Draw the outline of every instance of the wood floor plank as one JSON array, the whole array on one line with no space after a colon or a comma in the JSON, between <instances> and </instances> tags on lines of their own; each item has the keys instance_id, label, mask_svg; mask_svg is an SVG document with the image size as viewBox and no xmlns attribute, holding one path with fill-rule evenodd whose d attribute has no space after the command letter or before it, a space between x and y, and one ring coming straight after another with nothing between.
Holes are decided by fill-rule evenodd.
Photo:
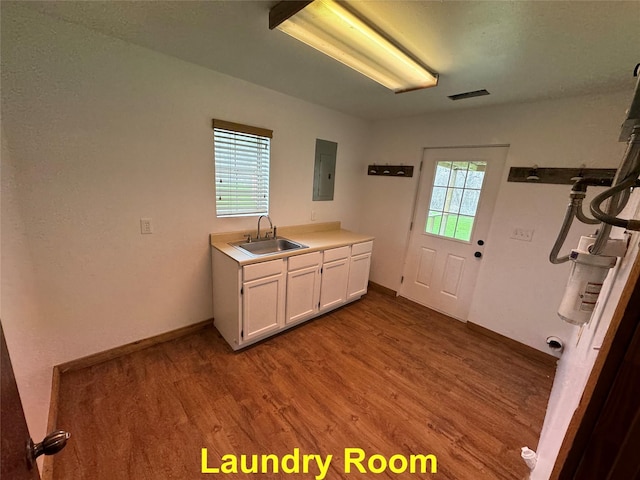
<instances>
[{"instance_id":1,"label":"wood floor plank","mask_svg":"<svg viewBox=\"0 0 640 480\"><path fill-rule=\"evenodd\" d=\"M536 447L554 374L554 363L534 358L521 350L466 328L464 324L400 298L372 291L363 299L240 352L233 352L213 327L77 371L62 373L57 427L73 432L67 448L52 462L55 480L93 479L180 479L225 478L224 474L210 475L201 474L201 448L208 448L209 466L218 466L224 454L290 454L298 447L301 454L334 455L326 478L352 480L363 478L396 479L488 480L525 478L528 470L520 457L520 446ZM436 454L438 474L344 472L345 448L361 448L369 454L393 455ZM311 468L309 474L237 474L230 477L275 479L314 478L318 471Z\"/></svg>"}]
</instances>

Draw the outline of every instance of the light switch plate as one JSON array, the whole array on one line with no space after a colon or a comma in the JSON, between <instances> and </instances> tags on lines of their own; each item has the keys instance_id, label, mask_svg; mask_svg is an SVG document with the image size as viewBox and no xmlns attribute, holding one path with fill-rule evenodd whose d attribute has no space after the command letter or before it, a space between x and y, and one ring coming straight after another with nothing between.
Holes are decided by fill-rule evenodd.
<instances>
[{"instance_id":1,"label":"light switch plate","mask_svg":"<svg viewBox=\"0 0 640 480\"><path fill-rule=\"evenodd\" d=\"M528 229L517 227L513 229L510 238L513 239L523 241L531 242L533 237L534 229Z\"/></svg>"}]
</instances>

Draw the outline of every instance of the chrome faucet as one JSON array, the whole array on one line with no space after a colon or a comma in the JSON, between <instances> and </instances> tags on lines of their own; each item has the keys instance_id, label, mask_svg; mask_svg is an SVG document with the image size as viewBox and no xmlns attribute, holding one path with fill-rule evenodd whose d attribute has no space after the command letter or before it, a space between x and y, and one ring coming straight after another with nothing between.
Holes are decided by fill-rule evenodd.
<instances>
[{"instance_id":1,"label":"chrome faucet","mask_svg":"<svg viewBox=\"0 0 640 480\"><path fill-rule=\"evenodd\" d=\"M262 218L266 217L268 219L270 226L271 230L273 230L273 225L271 220L269 216L267 215L261 215L258 220L257 234L257 238L255 239L259 240L260 238L260 225ZM265 238L268 238L267 235L268 234L265 234Z\"/></svg>"}]
</instances>

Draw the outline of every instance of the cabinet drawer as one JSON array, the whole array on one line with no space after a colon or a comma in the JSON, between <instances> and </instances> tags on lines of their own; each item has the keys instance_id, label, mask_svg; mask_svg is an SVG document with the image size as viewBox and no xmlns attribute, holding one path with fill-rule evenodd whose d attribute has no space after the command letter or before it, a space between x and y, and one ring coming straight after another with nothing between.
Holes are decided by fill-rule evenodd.
<instances>
[{"instance_id":1,"label":"cabinet drawer","mask_svg":"<svg viewBox=\"0 0 640 480\"><path fill-rule=\"evenodd\" d=\"M319 265L321 260L321 252L314 252L310 253L289 257L288 262L288 271L296 270L308 267L315 266Z\"/></svg>"},{"instance_id":2,"label":"cabinet drawer","mask_svg":"<svg viewBox=\"0 0 640 480\"><path fill-rule=\"evenodd\" d=\"M352 247L351 255L353 256L370 252L372 251L372 246L373 242L371 241L367 241L369 242L366 242L355 244Z\"/></svg>"},{"instance_id":3,"label":"cabinet drawer","mask_svg":"<svg viewBox=\"0 0 640 480\"><path fill-rule=\"evenodd\" d=\"M267 261L245 266L243 268L243 281L245 282L265 277L282 273L284 270L284 259L276 259L278 260Z\"/></svg>"},{"instance_id":4,"label":"cabinet drawer","mask_svg":"<svg viewBox=\"0 0 640 480\"><path fill-rule=\"evenodd\" d=\"M323 262L326 263L337 260L341 259L348 258L350 254L350 246L341 247L327 250L324 251L324 258Z\"/></svg>"}]
</instances>

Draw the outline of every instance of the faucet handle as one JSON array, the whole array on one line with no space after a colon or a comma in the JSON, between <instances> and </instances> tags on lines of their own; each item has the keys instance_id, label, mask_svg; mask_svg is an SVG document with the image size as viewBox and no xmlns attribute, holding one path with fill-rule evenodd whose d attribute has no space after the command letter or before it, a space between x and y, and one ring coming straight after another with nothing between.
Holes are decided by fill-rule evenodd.
<instances>
[{"instance_id":1,"label":"faucet handle","mask_svg":"<svg viewBox=\"0 0 640 480\"><path fill-rule=\"evenodd\" d=\"M247 243L251 243L252 240L251 235L252 234L246 234L244 235L247 239Z\"/></svg>"}]
</instances>

